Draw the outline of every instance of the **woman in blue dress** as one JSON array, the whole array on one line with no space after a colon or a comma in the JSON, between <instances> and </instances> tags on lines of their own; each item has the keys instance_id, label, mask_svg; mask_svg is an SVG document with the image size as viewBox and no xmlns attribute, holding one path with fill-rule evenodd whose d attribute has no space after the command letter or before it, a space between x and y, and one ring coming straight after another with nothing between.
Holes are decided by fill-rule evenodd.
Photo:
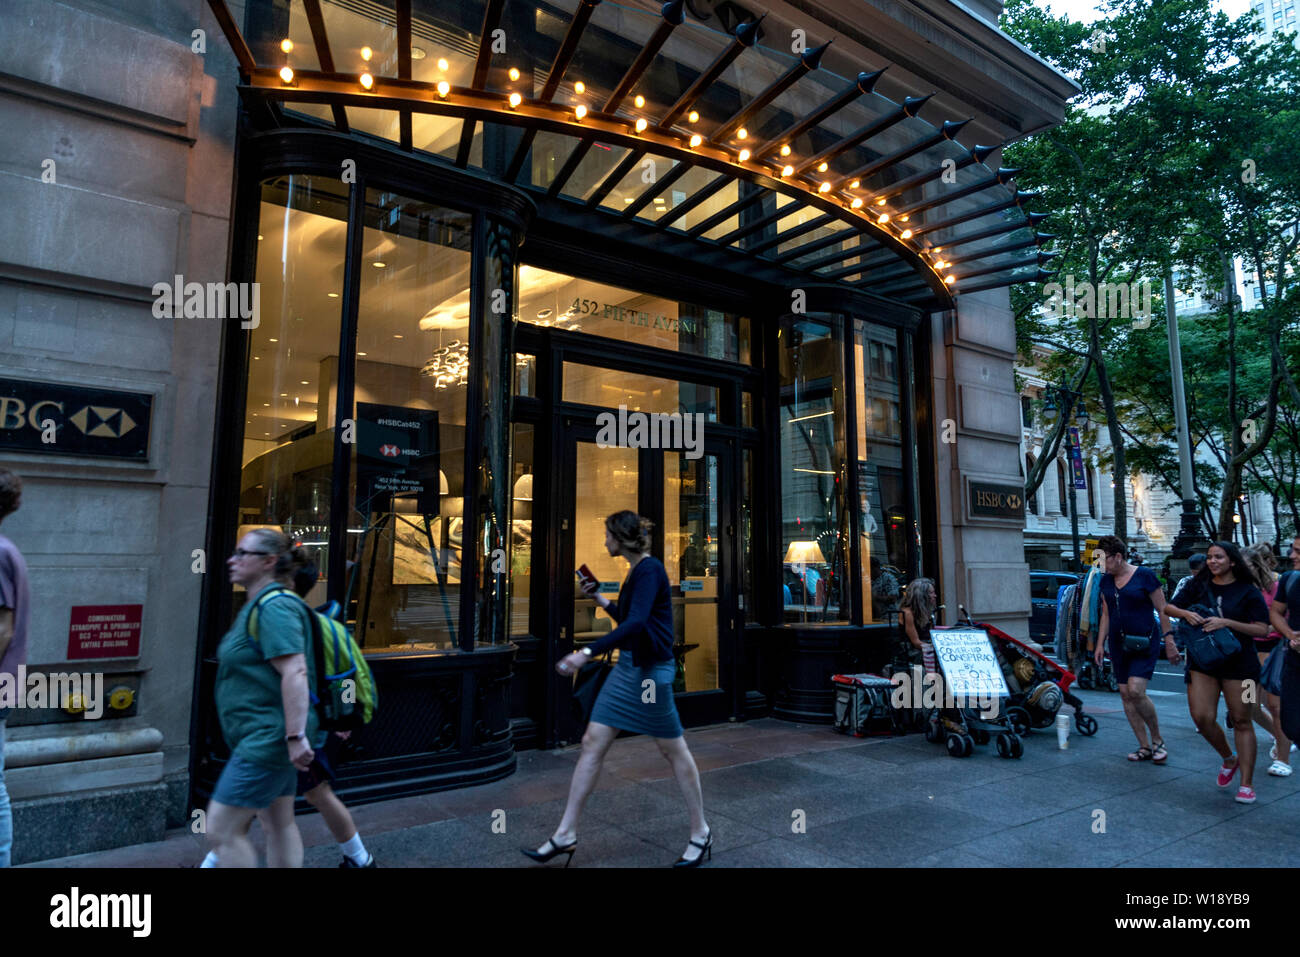
<instances>
[{"instance_id":1,"label":"woman in blue dress","mask_svg":"<svg viewBox=\"0 0 1300 957\"><path fill-rule=\"evenodd\" d=\"M651 735L671 766L686 801L690 816L691 832L688 847L674 867L697 867L711 851L713 838L705 820L699 774L686 742L673 698L672 686L676 671L670 582L663 564L649 554L651 524L632 511L623 510L607 517L605 547L611 556L626 558L631 567L615 604L599 594L595 583L584 583L583 589L620 624L594 643L563 658L556 666L560 674L572 676L583 664L617 646L620 658L600 690L582 741L582 752L573 775L564 816L551 838L536 849L525 848L523 852L532 859L545 862L559 854L567 854L566 867L576 847L578 818L597 780L604 757L620 730Z\"/></svg>"},{"instance_id":2,"label":"woman in blue dress","mask_svg":"<svg viewBox=\"0 0 1300 957\"><path fill-rule=\"evenodd\" d=\"M1151 761L1162 765L1167 759L1168 753L1160 732L1155 707L1145 690L1153 674L1163 638L1167 657L1174 664L1182 658L1173 639L1162 586L1152 570L1127 562L1127 545L1116 536L1108 535L1099 540L1098 547L1104 554L1099 631L1100 640L1096 643L1095 662L1100 670L1104 648L1109 652L1121 695L1125 714L1135 734L1139 748L1127 756L1130 761ZM1125 652L1125 636L1147 637L1147 649L1138 653Z\"/></svg>"}]
</instances>

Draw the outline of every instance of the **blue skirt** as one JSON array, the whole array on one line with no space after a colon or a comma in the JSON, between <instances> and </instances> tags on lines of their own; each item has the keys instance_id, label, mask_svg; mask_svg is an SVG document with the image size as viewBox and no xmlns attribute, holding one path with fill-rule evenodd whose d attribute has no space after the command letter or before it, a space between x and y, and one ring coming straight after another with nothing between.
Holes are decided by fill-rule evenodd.
<instances>
[{"instance_id":1,"label":"blue skirt","mask_svg":"<svg viewBox=\"0 0 1300 957\"><path fill-rule=\"evenodd\" d=\"M682 737L683 730L675 705L672 687L676 672L675 659L652 663L644 669L636 666L629 651L620 649L618 661L598 694L590 720L625 731L666 739Z\"/></svg>"}]
</instances>

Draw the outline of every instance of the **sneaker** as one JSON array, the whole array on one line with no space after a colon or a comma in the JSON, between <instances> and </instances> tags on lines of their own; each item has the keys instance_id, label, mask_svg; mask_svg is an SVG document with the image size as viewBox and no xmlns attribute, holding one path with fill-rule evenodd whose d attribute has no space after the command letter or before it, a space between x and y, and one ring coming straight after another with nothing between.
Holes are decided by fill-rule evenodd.
<instances>
[{"instance_id":1,"label":"sneaker","mask_svg":"<svg viewBox=\"0 0 1300 957\"><path fill-rule=\"evenodd\" d=\"M377 868L377 862L371 854L366 864L360 865L353 862L350 858L344 857L339 866L340 869L367 868Z\"/></svg>"},{"instance_id":2,"label":"sneaker","mask_svg":"<svg viewBox=\"0 0 1300 957\"><path fill-rule=\"evenodd\" d=\"M1289 776L1294 772L1290 765L1279 760L1274 760L1268 770L1268 773L1273 776L1284 777Z\"/></svg>"},{"instance_id":3,"label":"sneaker","mask_svg":"<svg viewBox=\"0 0 1300 957\"><path fill-rule=\"evenodd\" d=\"M1237 773L1240 763L1239 761L1230 767L1225 764L1219 770L1216 782L1218 787L1225 788L1229 786Z\"/></svg>"},{"instance_id":4,"label":"sneaker","mask_svg":"<svg viewBox=\"0 0 1300 957\"><path fill-rule=\"evenodd\" d=\"M1256 795L1254 789L1246 786L1240 786L1235 798L1236 802L1246 804L1252 804L1256 802Z\"/></svg>"}]
</instances>

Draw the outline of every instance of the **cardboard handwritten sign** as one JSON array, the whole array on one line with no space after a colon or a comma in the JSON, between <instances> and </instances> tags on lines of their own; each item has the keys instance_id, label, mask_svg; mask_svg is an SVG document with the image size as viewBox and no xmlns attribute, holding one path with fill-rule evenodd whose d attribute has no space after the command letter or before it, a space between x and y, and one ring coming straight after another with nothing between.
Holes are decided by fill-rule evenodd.
<instances>
[{"instance_id":1,"label":"cardboard handwritten sign","mask_svg":"<svg viewBox=\"0 0 1300 957\"><path fill-rule=\"evenodd\" d=\"M978 698L1004 697L1010 695L1001 668L986 632L981 629L963 628L930 632L936 656L942 668L949 692L955 697Z\"/></svg>"}]
</instances>

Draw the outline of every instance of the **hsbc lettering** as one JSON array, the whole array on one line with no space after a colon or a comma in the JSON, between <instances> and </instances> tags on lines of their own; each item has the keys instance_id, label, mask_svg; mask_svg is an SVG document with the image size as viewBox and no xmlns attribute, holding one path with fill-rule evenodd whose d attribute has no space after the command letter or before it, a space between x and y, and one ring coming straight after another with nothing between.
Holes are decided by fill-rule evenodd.
<instances>
[{"instance_id":1,"label":"hsbc lettering","mask_svg":"<svg viewBox=\"0 0 1300 957\"><path fill-rule=\"evenodd\" d=\"M970 482L970 514L975 517L1024 520L1024 501L1023 488L1015 485L1007 485L979 482Z\"/></svg>"},{"instance_id":2,"label":"hsbc lettering","mask_svg":"<svg viewBox=\"0 0 1300 957\"><path fill-rule=\"evenodd\" d=\"M34 452L143 459L147 458L153 395L146 393L136 393L0 378L0 452Z\"/></svg>"},{"instance_id":3,"label":"hsbc lettering","mask_svg":"<svg viewBox=\"0 0 1300 957\"><path fill-rule=\"evenodd\" d=\"M976 491L976 501L979 506L998 509L1013 509L1022 507L1021 496L1013 494L991 492L987 491Z\"/></svg>"}]
</instances>

